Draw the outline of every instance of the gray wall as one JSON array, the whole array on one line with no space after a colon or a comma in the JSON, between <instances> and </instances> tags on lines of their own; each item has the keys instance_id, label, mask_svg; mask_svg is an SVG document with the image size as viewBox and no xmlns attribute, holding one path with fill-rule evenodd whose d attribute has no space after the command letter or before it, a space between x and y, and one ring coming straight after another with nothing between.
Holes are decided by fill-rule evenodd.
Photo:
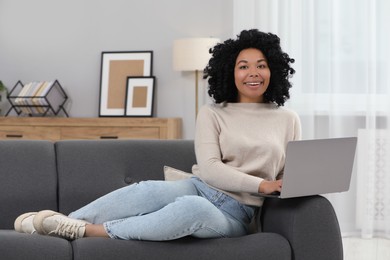
<instances>
[{"instance_id":1,"label":"gray wall","mask_svg":"<svg viewBox=\"0 0 390 260\"><path fill-rule=\"evenodd\" d=\"M194 97L195 74L188 72L177 72L172 70L172 44L175 39L187 37L217 37L222 39L231 38L233 31L233 0L167 0L163 1L153 0L69 0L65 1L51 0L0 0L0 79L10 88L19 80L25 83L35 80L49 80L58 79L70 97L67 109L71 117L98 117L101 51L125 51L154 50L153 73L157 78L154 117L183 117L183 134L185 139L192 139L194 135L195 112ZM206 87L206 83L201 81L201 89Z\"/></svg>"}]
</instances>

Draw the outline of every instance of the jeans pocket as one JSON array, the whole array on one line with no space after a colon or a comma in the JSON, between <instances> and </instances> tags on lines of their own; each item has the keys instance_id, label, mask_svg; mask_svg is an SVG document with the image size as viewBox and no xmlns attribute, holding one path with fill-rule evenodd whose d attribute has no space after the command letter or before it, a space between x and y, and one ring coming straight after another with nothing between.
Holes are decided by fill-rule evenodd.
<instances>
[{"instance_id":1,"label":"jeans pocket","mask_svg":"<svg viewBox=\"0 0 390 260\"><path fill-rule=\"evenodd\" d=\"M200 196L204 197L208 200L215 206L223 212L226 213L243 224L246 225L250 223L254 215L255 211L255 207L248 206L239 202L235 199L222 192L212 188L205 183L197 177L193 177L192 180L198 191Z\"/></svg>"},{"instance_id":2,"label":"jeans pocket","mask_svg":"<svg viewBox=\"0 0 390 260\"><path fill-rule=\"evenodd\" d=\"M248 220L251 221L254 216L256 211L256 207L249 206L239 203L241 204L241 208L243 212L247 215Z\"/></svg>"}]
</instances>

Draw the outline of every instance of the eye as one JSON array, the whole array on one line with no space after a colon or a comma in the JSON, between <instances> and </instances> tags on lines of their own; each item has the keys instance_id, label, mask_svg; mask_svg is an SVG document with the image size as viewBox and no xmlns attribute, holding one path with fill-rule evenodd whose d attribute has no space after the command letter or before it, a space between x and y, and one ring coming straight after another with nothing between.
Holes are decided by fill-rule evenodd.
<instances>
[{"instance_id":1,"label":"eye","mask_svg":"<svg viewBox=\"0 0 390 260\"><path fill-rule=\"evenodd\" d=\"M264 69L268 67L267 64L261 64L257 66L259 67L257 68Z\"/></svg>"},{"instance_id":2,"label":"eye","mask_svg":"<svg viewBox=\"0 0 390 260\"><path fill-rule=\"evenodd\" d=\"M243 69L241 70L246 69L249 67L246 65L242 65L238 67L240 68L238 69Z\"/></svg>"}]
</instances>

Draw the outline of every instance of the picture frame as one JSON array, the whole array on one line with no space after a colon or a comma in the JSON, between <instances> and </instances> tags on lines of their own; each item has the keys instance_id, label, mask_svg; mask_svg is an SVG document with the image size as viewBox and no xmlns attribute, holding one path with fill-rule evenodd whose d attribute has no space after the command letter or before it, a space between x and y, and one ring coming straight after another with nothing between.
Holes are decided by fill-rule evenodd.
<instances>
[{"instance_id":1,"label":"picture frame","mask_svg":"<svg viewBox=\"0 0 390 260\"><path fill-rule=\"evenodd\" d=\"M155 90L155 79L154 75L149 77L128 77L127 80L126 101L125 104L125 116L132 117L152 117L153 115L154 94Z\"/></svg>"},{"instance_id":2,"label":"picture frame","mask_svg":"<svg viewBox=\"0 0 390 260\"><path fill-rule=\"evenodd\" d=\"M153 51L120 51L110 52L106 51L101 53L101 68L100 91L99 114L100 117L106 117L125 116L125 108L127 85L127 77L149 77L153 75L152 69L153 57Z\"/></svg>"}]
</instances>

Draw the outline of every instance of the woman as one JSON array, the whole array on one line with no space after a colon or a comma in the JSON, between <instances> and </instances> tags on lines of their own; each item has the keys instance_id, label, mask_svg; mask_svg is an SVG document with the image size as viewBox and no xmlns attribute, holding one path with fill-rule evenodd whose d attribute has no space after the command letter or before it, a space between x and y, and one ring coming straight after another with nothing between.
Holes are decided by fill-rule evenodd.
<instances>
[{"instance_id":1,"label":"woman","mask_svg":"<svg viewBox=\"0 0 390 260\"><path fill-rule=\"evenodd\" d=\"M44 234L72 239L83 237L106 237L124 239L152 240L156 241L171 240L190 235L199 238L232 237L244 235L248 232L248 226L255 213L256 209L262 205L263 199L252 194L257 192L270 193L281 191L286 146L289 141L300 139L300 121L295 113L281 107L289 97L289 77L295 72L290 66L294 61L281 50L279 38L275 35L254 30L241 32L237 39L231 39L216 45L211 51L212 57L204 71L209 84L209 95L214 99L215 104L203 106L198 115L195 140L195 150L198 164L193 167L194 178L177 181L145 181L116 190L98 199L67 216L48 210L23 214L15 220L15 229L20 232Z\"/></svg>"}]
</instances>

